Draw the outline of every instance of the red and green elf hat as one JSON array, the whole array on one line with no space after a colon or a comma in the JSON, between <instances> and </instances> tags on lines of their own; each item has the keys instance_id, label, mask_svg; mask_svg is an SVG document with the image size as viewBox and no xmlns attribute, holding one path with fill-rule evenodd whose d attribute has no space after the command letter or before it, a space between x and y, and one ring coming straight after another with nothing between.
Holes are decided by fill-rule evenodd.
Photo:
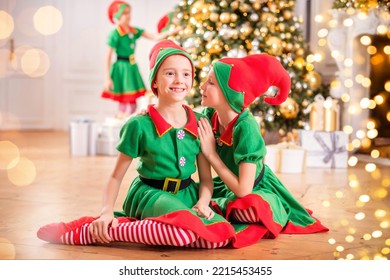
<instances>
[{"instance_id":1,"label":"red and green elf hat","mask_svg":"<svg viewBox=\"0 0 390 280\"><path fill-rule=\"evenodd\" d=\"M191 56L181 47L171 40L162 40L155 44L155 45L151 50L149 56L150 67L149 82L151 86L153 92L157 95L157 90L153 87L153 83L157 74L159 68L164 60L168 57L172 55L182 55L186 57L190 61L192 69L192 78L194 78L194 65Z\"/></svg>"},{"instance_id":2,"label":"red and green elf hat","mask_svg":"<svg viewBox=\"0 0 390 280\"><path fill-rule=\"evenodd\" d=\"M129 4L123 1L113 1L110 5L108 9L108 15L109 19L112 23L116 23L114 21L114 18L118 20L122 14L126 6L130 6Z\"/></svg>"},{"instance_id":3,"label":"red and green elf hat","mask_svg":"<svg viewBox=\"0 0 390 280\"><path fill-rule=\"evenodd\" d=\"M264 94L272 85L278 87L278 94L274 97L265 97L264 101L272 105L278 105L284 102L289 94L291 82L289 74L284 68L280 62L276 57L266 54L255 54L240 58L223 58L213 64L213 68L218 82L231 108L237 112L240 112L253 102L256 98Z\"/></svg>"},{"instance_id":4,"label":"red and green elf hat","mask_svg":"<svg viewBox=\"0 0 390 280\"><path fill-rule=\"evenodd\" d=\"M162 17L159 21L157 25L157 29L158 33L160 33L168 31L170 26L172 23L174 15L174 12L170 12Z\"/></svg>"}]
</instances>

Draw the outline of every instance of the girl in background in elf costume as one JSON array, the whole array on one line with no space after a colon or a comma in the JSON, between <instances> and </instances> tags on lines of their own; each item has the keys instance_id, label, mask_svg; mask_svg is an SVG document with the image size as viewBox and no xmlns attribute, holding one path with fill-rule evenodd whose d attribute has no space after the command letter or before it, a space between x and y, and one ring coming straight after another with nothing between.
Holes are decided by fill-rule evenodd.
<instances>
[{"instance_id":1,"label":"girl in background in elf costume","mask_svg":"<svg viewBox=\"0 0 390 280\"><path fill-rule=\"evenodd\" d=\"M108 37L108 50L106 60L106 79L103 92L101 96L119 102L117 118L121 119L126 118L135 112L137 108L136 100L145 94L146 89L137 64L135 60L135 54L136 42L141 36L148 39L157 40L161 40L178 31L162 32L157 35L149 33L140 28L131 26L130 24L131 16L131 7L128 3L121 1L113 1L109 7L108 12L109 19L113 24L117 24L116 29L111 32ZM114 51L116 55L116 61L111 64L111 59Z\"/></svg>"},{"instance_id":2,"label":"girl in background in elf costume","mask_svg":"<svg viewBox=\"0 0 390 280\"><path fill-rule=\"evenodd\" d=\"M40 239L54 243L82 245L115 241L135 242L154 245L185 246L199 248L214 248L223 247L235 240L235 231L231 224L221 216L214 213L209 206L213 187L210 165L200 151L197 123L202 115L193 111L184 104L185 97L190 91L194 77L194 66L190 55L172 41L163 39L152 48L149 58L151 71L149 78L150 85L158 100L157 105L150 105L146 114L132 117L123 126L120 133L121 137L117 148L119 152L116 165L105 190L103 198L103 205L100 217L84 217L69 223L59 223L49 224L40 228L37 234ZM133 159L139 157L137 168L139 175L132 182L121 212L114 212L113 208L118 195L121 182ZM197 161L200 184L195 183L190 177L196 170Z\"/></svg>"},{"instance_id":3,"label":"girl in background in elf costume","mask_svg":"<svg viewBox=\"0 0 390 280\"><path fill-rule=\"evenodd\" d=\"M290 90L290 78L288 73L275 57L265 54L257 54L241 58L223 58L214 63L207 80L201 87L202 91L202 105L207 107L203 113L209 118L199 120L199 131L202 152L219 176L214 178L214 189L213 200L216 211L233 223L237 223L237 230L241 230L249 225L256 225L257 234L253 234L248 243L254 243L262 238L276 238L279 233L311 233L329 231L319 221L312 217L310 213L297 202L268 166L263 163L263 159L266 153L266 148L261 134L259 125L247 108L255 99L267 91L270 86L276 86L279 90L276 97L266 97L264 101L275 106L286 100Z\"/></svg>"}]
</instances>

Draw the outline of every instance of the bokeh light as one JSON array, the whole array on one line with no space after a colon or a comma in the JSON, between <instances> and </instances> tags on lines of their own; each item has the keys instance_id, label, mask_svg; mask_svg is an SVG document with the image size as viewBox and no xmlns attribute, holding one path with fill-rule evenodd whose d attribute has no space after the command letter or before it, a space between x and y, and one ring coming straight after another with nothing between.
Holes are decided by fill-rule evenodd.
<instances>
[{"instance_id":1,"label":"bokeh light","mask_svg":"<svg viewBox=\"0 0 390 280\"><path fill-rule=\"evenodd\" d=\"M44 35L51 35L57 33L61 28L63 24L63 19L62 14L56 7L52 6L48 5L50 6L45 6L38 9L33 18L34 26L38 32L39 32Z\"/></svg>"},{"instance_id":2,"label":"bokeh light","mask_svg":"<svg viewBox=\"0 0 390 280\"><path fill-rule=\"evenodd\" d=\"M23 72L27 75L31 77L40 77L45 75L48 70L50 66L50 61L48 56L46 53L39 49L38 49L33 48L26 51L21 58L21 68Z\"/></svg>"},{"instance_id":3,"label":"bokeh light","mask_svg":"<svg viewBox=\"0 0 390 280\"><path fill-rule=\"evenodd\" d=\"M0 169L4 169L7 170L14 167L18 164L20 157L20 152L18 147L13 143L7 140L3 141L0 141Z\"/></svg>"},{"instance_id":4,"label":"bokeh light","mask_svg":"<svg viewBox=\"0 0 390 280\"><path fill-rule=\"evenodd\" d=\"M6 39L6 38L10 37L12 33L14 30L14 23L13 19L11 15L4 11L0 10L0 40Z\"/></svg>"},{"instance_id":5,"label":"bokeh light","mask_svg":"<svg viewBox=\"0 0 390 280\"><path fill-rule=\"evenodd\" d=\"M36 171L36 167L32 161L24 157L21 157L17 164L17 165L12 168L7 170L8 179L16 186L27 186L31 184L36 178L37 173Z\"/></svg>"}]
</instances>

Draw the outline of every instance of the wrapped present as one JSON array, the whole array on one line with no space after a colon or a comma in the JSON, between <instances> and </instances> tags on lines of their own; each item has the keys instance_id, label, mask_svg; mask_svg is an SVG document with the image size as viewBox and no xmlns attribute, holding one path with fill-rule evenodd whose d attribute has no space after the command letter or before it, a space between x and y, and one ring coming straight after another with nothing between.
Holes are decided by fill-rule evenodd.
<instances>
[{"instance_id":1,"label":"wrapped present","mask_svg":"<svg viewBox=\"0 0 390 280\"><path fill-rule=\"evenodd\" d=\"M315 96L313 104L312 102L305 111L310 112L309 119L310 125L310 129L316 131L337 131L339 128L340 120L339 122L340 114L340 106L338 100L330 97L325 98L319 94Z\"/></svg>"},{"instance_id":2,"label":"wrapped present","mask_svg":"<svg viewBox=\"0 0 390 280\"><path fill-rule=\"evenodd\" d=\"M97 124L92 120L81 118L70 121L69 130L70 154L73 156L88 156L95 155L96 153L97 126Z\"/></svg>"},{"instance_id":3,"label":"wrapped present","mask_svg":"<svg viewBox=\"0 0 390 280\"><path fill-rule=\"evenodd\" d=\"M342 131L336 131L332 132L305 130L299 130L299 142L301 146L307 150L306 166L309 167L334 168L347 168L348 164L348 152L346 148L348 143L348 134Z\"/></svg>"},{"instance_id":4,"label":"wrapped present","mask_svg":"<svg viewBox=\"0 0 390 280\"><path fill-rule=\"evenodd\" d=\"M282 143L271 145L266 145L267 153L263 162L270 167L270 169L276 173L301 173L305 171L306 150L292 142Z\"/></svg>"},{"instance_id":5,"label":"wrapped present","mask_svg":"<svg viewBox=\"0 0 390 280\"><path fill-rule=\"evenodd\" d=\"M126 120L122 120L114 118L106 118L104 122L100 128L100 132L98 135L96 142L96 153L100 155L105 155L114 156L118 155L118 151L116 150L116 146L118 143L120 135L120 130Z\"/></svg>"}]
</instances>

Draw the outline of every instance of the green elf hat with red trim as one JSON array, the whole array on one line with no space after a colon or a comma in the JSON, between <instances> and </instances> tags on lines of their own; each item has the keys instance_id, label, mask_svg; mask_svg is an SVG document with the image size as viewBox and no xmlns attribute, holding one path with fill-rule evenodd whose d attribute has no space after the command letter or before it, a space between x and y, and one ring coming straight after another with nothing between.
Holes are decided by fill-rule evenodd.
<instances>
[{"instance_id":1,"label":"green elf hat with red trim","mask_svg":"<svg viewBox=\"0 0 390 280\"><path fill-rule=\"evenodd\" d=\"M151 50L149 55L150 71L149 78L149 82L151 86L153 92L157 95L157 90L153 87L153 83L156 77L159 68L164 60L168 57L172 55L181 55L185 57L190 61L192 70L192 78L194 78L194 66L193 61L189 53L188 53L181 47L171 40L163 40L156 43Z\"/></svg>"},{"instance_id":2,"label":"green elf hat with red trim","mask_svg":"<svg viewBox=\"0 0 390 280\"><path fill-rule=\"evenodd\" d=\"M109 19L112 23L116 23L114 22L114 18L118 20L122 14L125 8L125 7L130 6L129 4L123 1L113 1L110 5L108 9L108 15Z\"/></svg>"},{"instance_id":3,"label":"green elf hat with red trim","mask_svg":"<svg viewBox=\"0 0 390 280\"><path fill-rule=\"evenodd\" d=\"M277 95L273 97L265 97L264 101L272 105L278 105L284 102L287 98L290 90L291 80L289 74L276 57L266 54L255 54L240 58L223 58L213 64L213 68L219 85L224 93L226 99L233 110L240 112L247 107L258 97L262 95L272 86L275 86L279 89Z\"/></svg>"}]
</instances>

